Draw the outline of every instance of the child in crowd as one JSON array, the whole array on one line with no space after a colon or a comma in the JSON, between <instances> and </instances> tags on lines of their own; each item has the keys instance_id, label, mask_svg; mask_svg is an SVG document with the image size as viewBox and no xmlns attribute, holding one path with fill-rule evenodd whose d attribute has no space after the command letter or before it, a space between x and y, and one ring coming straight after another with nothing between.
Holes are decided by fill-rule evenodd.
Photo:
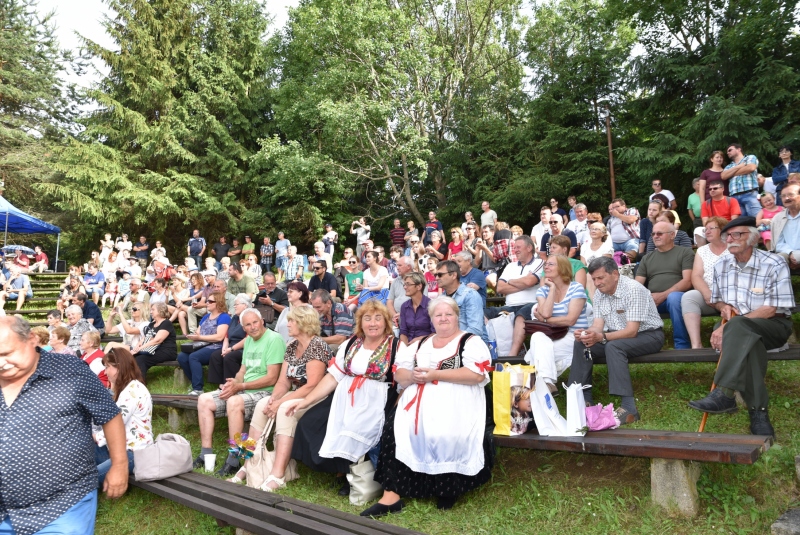
<instances>
[{"instance_id":1,"label":"child in crowd","mask_svg":"<svg viewBox=\"0 0 800 535\"><path fill-rule=\"evenodd\" d=\"M101 308L105 308L107 299L112 306L116 303L117 299L118 285L117 280L113 278L107 281L105 292L102 298L101 303Z\"/></svg>"},{"instance_id":2,"label":"child in crowd","mask_svg":"<svg viewBox=\"0 0 800 535\"><path fill-rule=\"evenodd\" d=\"M761 195L760 202L762 206L762 210L756 215L756 222L766 249L771 251L771 221L777 214L784 210L784 207L776 205L776 199L772 193L767 192Z\"/></svg>"},{"instance_id":3,"label":"child in crowd","mask_svg":"<svg viewBox=\"0 0 800 535\"><path fill-rule=\"evenodd\" d=\"M439 296L438 285L438 279L436 279L434 274L436 270L436 266L438 265L438 259L430 255L427 260L427 270L424 274L428 291L428 295L429 299L434 299Z\"/></svg>"},{"instance_id":4,"label":"child in crowd","mask_svg":"<svg viewBox=\"0 0 800 535\"><path fill-rule=\"evenodd\" d=\"M510 435L518 435L526 433L533 422L532 408L530 399L531 389L524 386L511 386L511 424Z\"/></svg>"},{"instance_id":5,"label":"child in crowd","mask_svg":"<svg viewBox=\"0 0 800 535\"><path fill-rule=\"evenodd\" d=\"M131 275L127 271L123 273L123 277L118 283L117 292L114 300L111 308L116 308L120 301L126 297L130 292L130 283Z\"/></svg>"}]
</instances>

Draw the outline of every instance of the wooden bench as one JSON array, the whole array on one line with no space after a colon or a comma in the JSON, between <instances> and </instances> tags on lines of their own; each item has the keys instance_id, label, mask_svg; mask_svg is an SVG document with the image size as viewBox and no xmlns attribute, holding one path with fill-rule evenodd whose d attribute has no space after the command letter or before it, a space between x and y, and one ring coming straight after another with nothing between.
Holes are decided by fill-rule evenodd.
<instances>
[{"instance_id":1,"label":"wooden bench","mask_svg":"<svg viewBox=\"0 0 800 535\"><path fill-rule=\"evenodd\" d=\"M715 350L708 348L703 349L666 350L629 359L629 364L687 363L702 362L716 363L720 356ZM772 361L800 360L800 344L790 344L788 349L778 352L768 352L768 359ZM498 357L498 363L525 364L522 356L508 356L506 357ZM593 355L593 364L606 364L605 356Z\"/></svg>"},{"instance_id":2,"label":"wooden bench","mask_svg":"<svg viewBox=\"0 0 800 535\"><path fill-rule=\"evenodd\" d=\"M248 533L260 535L413 535L417 532L319 505L231 483L206 475L195 473L189 473L159 481L147 482L131 481L132 485L211 516L215 518L220 526L230 525L237 527L237 534Z\"/></svg>"},{"instance_id":3,"label":"wooden bench","mask_svg":"<svg viewBox=\"0 0 800 535\"><path fill-rule=\"evenodd\" d=\"M696 484L700 474L698 462L708 462L752 465L772 445L772 437L762 436L647 430L621 428L589 433L582 437L547 437L532 433L515 436L494 436L497 446L547 451L557 451L647 458L651 459L651 500L668 509L674 509L687 516L696 516L699 511L699 502Z\"/></svg>"},{"instance_id":4,"label":"wooden bench","mask_svg":"<svg viewBox=\"0 0 800 535\"><path fill-rule=\"evenodd\" d=\"M151 397L153 405L164 406L168 408L168 425L172 431L177 431L183 424L197 424L198 420L197 407L198 396L182 394L152 394ZM169 365L173 362L176 367L178 365L177 361L170 361L169 363L163 363L160 365ZM184 374L180 368L175 371Z\"/></svg>"}]
</instances>

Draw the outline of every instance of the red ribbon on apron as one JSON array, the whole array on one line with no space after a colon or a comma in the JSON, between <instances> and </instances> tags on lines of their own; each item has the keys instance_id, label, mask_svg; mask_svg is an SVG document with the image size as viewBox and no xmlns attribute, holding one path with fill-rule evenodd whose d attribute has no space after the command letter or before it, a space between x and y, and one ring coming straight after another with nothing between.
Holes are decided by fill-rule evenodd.
<instances>
[{"instance_id":1,"label":"red ribbon on apron","mask_svg":"<svg viewBox=\"0 0 800 535\"><path fill-rule=\"evenodd\" d=\"M354 376L354 378L350 388L349 388L348 392L351 396L351 406L354 406L354 394L357 389L361 388L367 379L364 375L357 375L359 376Z\"/></svg>"}]
</instances>

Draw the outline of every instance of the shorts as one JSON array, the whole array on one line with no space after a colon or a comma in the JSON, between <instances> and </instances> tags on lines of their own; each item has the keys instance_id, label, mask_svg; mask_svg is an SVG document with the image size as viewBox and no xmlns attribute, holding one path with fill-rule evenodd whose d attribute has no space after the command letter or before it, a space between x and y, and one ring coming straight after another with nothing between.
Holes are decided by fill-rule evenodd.
<instances>
[{"instance_id":1,"label":"shorts","mask_svg":"<svg viewBox=\"0 0 800 535\"><path fill-rule=\"evenodd\" d=\"M18 291L13 293L8 293L8 298L14 300L14 299L18 299L19 295ZM34 296L33 295L32 291L30 291L25 294L26 299L30 299Z\"/></svg>"},{"instance_id":2,"label":"shorts","mask_svg":"<svg viewBox=\"0 0 800 535\"><path fill-rule=\"evenodd\" d=\"M632 238L624 242L612 242L614 251L621 251L625 252L633 250L638 252L639 248L640 240Z\"/></svg>"},{"instance_id":3,"label":"shorts","mask_svg":"<svg viewBox=\"0 0 800 535\"><path fill-rule=\"evenodd\" d=\"M244 420L247 421L251 420L253 415L256 404L262 399L271 395L271 392L267 391L257 391L255 392L245 392L237 393L236 395L241 397L244 403ZM219 398L221 390L215 390L211 395L216 405L215 416L218 418L227 416L227 401Z\"/></svg>"},{"instance_id":4,"label":"shorts","mask_svg":"<svg viewBox=\"0 0 800 535\"><path fill-rule=\"evenodd\" d=\"M87 288L86 292L87 296L91 296L96 295L100 297L104 295L105 291L104 290L100 288L90 289Z\"/></svg>"}]
</instances>

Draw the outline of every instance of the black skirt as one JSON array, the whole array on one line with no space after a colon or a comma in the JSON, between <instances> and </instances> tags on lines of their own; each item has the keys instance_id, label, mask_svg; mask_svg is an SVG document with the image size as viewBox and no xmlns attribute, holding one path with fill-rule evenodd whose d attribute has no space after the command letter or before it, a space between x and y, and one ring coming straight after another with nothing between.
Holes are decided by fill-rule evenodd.
<instances>
[{"instance_id":1,"label":"black skirt","mask_svg":"<svg viewBox=\"0 0 800 535\"><path fill-rule=\"evenodd\" d=\"M304 464L314 471L340 474L347 474L352 461L342 458L324 458L319 456L319 452L324 441L327 429L328 418L330 413L333 397L333 393L324 400L307 411L299 421L296 430L291 454L292 458ZM383 432L387 429L391 418L393 428L394 411L398 396L395 388L389 387L385 412L385 420Z\"/></svg>"},{"instance_id":2,"label":"black skirt","mask_svg":"<svg viewBox=\"0 0 800 535\"><path fill-rule=\"evenodd\" d=\"M474 476L452 473L431 475L414 471L402 462L396 459L396 445L394 429L395 410L387 417L382 434L378 466L373 479L382 484L384 489L409 498L451 497L456 498L484 484L490 479L495 455L493 439L493 418L487 418L483 441L484 467ZM490 397L487 401L487 414L491 409Z\"/></svg>"}]
</instances>

